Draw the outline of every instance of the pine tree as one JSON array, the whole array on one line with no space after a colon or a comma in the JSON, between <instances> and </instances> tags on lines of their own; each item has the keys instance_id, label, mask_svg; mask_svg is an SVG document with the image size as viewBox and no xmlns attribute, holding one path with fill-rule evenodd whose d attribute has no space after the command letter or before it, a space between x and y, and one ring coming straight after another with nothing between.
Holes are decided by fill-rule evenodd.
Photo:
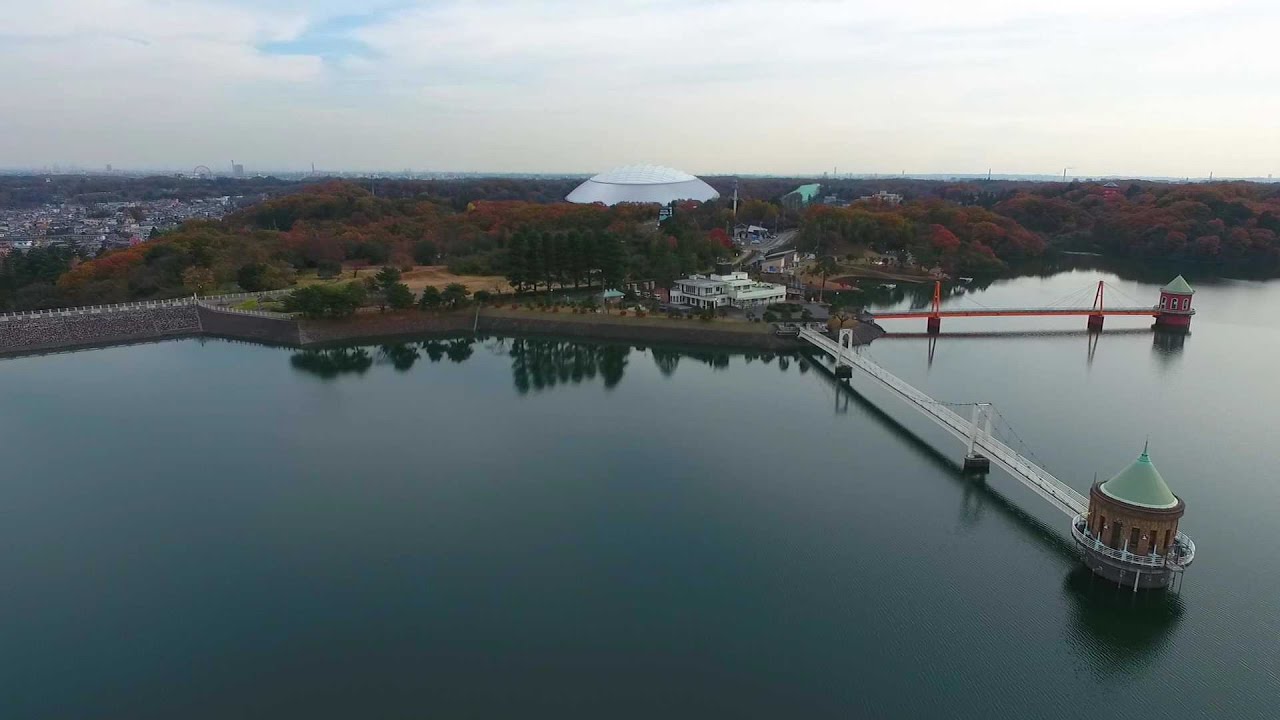
<instances>
[{"instance_id":1,"label":"pine tree","mask_svg":"<svg viewBox=\"0 0 1280 720\"><path fill-rule=\"evenodd\" d=\"M433 286L427 286L424 290L418 302L418 308L424 311L438 308L443 302L442 296L440 290Z\"/></svg>"},{"instance_id":2,"label":"pine tree","mask_svg":"<svg viewBox=\"0 0 1280 720\"><path fill-rule=\"evenodd\" d=\"M507 268L506 277L509 283L517 293L522 291L524 286L528 279L527 260L527 233L522 229L515 232L509 241L507 249Z\"/></svg>"},{"instance_id":3,"label":"pine tree","mask_svg":"<svg viewBox=\"0 0 1280 720\"><path fill-rule=\"evenodd\" d=\"M387 266L380 269L375 276L375 281L378 287L384 292L388 291L392 286L400 281L401 277L401 271L394 267Z\"/></svg>"},{"instance_id":4,"label":"pine tree","mask_svg":"<svg viewBox=\"0 0 1280 720\"><path fill-rule=\"evenodd\" d=\"M398 282L392 284L384 291L388 304L394 309L406 309L412 307L414 303L414 294L406 284Z\"/></svg>"},{"instance_id":5,"label":"pine tree","mask_svg":"<svg viewBox=\"0 0 1280 720\"><path fill-rule=\"evenodd\" d=\"M576 230L569 233L567 240L567 248L569 272L575 289L579 287L581 282L587 274L587 254L583 235Z\"/></svg>"},{"instance_id":6,"label":"pine tree","mask_svg":"<svg viewBox=\"0 0 1280 720\"><path fill-rule=\"evenodd\" d=\"M556 259L555 278L562 291L572 276L572 269L573 261L568 236L564 233L557 233L553 238L554 254Z\"/></svg>"},{"instance_id":7,"label":"pine tree","mask_svg":"<svg viewBox=\"0 0 1280 720\"><path fill-rule=\"evenodd\" d=\"M599 255L599 266L603 285L602 289L616 288L621 285L624 278L626 267L626 256L621 241L611 234L605 232L600 236Z\"/></svg>"},{"instance_id":8,"label":"pine tree","mask_svg":"<svg viewBox=\"0 0 1280 720\"><path fill-rule=\"evenodd\" d=\"M552 283L557 273L558 264L555 239L549 232L544 232L539 235L543 256L540 276L547 288L548 296L552 289Z\"/></svg>"},{"instance_id":9,"label":"pine tree","mask_svg":"<svg viewBox=\"0 0 1280 720\"><path fill-rule=\"evenodd\" d=\"M530 233L525 244L525 281L536 293L540 279L545 275L543 269L544 265L542 249L540 239L537 235Z\"/></svg>"},{"instance_id":10,"label":"pine tree","mask_svg":"<svg viewBox=\"0 0 1280 720\"><path fill-rule=\"evenodd\" d=\"M589 238L584 238L584 253L586 260L588 290L593 285L593 278L599 278L601 273L602 259L602 249L607 241L608 232L598 230Z\"/></svg>"}]
</instances>

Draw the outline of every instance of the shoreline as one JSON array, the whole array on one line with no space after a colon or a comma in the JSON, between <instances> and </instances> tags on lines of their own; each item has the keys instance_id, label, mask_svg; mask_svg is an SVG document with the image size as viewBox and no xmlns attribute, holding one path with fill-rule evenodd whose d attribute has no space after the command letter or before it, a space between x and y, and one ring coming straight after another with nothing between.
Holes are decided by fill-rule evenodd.
<instances>
[{"instance_id":1,"label":"shoreline","mask_svg":"<svg viewBox=\"0 0 1280 720\"><path fill-rule=\"evenodd\" d=\"M430 314L412 310L339 320L300 320L301 348L315 348L365 341L373 341L437 334L477 333L518 336L548 336L589 340L636 342L750 350L787 351L804 348L802 340L776 336L770 324L725 321L677 320L664 317L643 317L594 314L555 313L533 310L512 310L504 308L482 308L478 314L472 309L452 313ZM861 325L856 334L858 344L866 344L885 334L879 326Z\"/></svg>"},{"instance_id":2,"label":"shoreline","mask_svg":"<svg viewBox=\"0 0 1280 720\"><path fill-rule=\"evenodd\" d=\"M314 349L362 342L377 343L434 335L485 334L517 336L552 336L562 338L746 350L791 351L805 347L800 339L775 336L772 324L730 321L626 316L486 307L447 312L398 311L358 314L350 318L321 320L291 317L268 317L263 315L203 307L187 309L188 325L162 329L149 318L147 331L118 332L123 313L79 317L74 333L59 333L59 322L49 318L31 322L24 333L24 320L5 323L8 334L0 337L0 358L52 354L189 337L209 337L296 349ZM860 324L854 328L856 344L866 344L886 334L875 324Z\"/></svg>"}]
</instances>

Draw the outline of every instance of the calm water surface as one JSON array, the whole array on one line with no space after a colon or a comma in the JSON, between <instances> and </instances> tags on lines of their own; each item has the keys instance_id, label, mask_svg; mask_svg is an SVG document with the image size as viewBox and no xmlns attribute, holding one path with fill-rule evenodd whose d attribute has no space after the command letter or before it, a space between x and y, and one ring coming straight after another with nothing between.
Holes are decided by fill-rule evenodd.
<instances>
[{"instance_id":1,"label":"calm water surface","mask_svg":"<svg viewBox=\"0 0 1280 720\"><path fill-rule=\"evenodd\" d=\"M1111 319L1100 338L1078 332L1085 320L945 321L941 339L907 336L876 341L874 359L942 400L996 402L1000 431L1078 489L1127 465L1150 436L1153 459L1189 508L1183 525L1200 550L1179 594L1120 591L1079 567L1063 517L1005 475L967 483L940 457L801 358L492 338L301 353L232 342L191 340L0 361L0 438L6 459L0 497L0 718L650 717L1273 717L1280 686L1280 564L1274 559L1280 491L1275 480L1280 403L1273 372L1280 350L1280 283L1195 279L1199 313L1182 341L1152 335L1142 320ZM1104 278L1137 301L1152 303L1159 285L1084 270L1006 281L947 301L992 306L1049 303ZM924 330L919 319L886 326L909 334Z\"/></svg>"}]
</instances>

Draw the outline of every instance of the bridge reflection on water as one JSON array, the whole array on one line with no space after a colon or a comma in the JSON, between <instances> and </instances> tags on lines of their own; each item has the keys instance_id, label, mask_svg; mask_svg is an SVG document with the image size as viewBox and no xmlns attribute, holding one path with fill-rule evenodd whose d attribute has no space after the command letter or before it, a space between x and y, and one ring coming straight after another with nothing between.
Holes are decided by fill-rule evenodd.
<instances>
[{"instance_id":1,"label":"bridge reflection on water","mask_svg":"<svg viewBox=\"0 0 1280 720\"><path fill-rule=\"evenodd\" d=\"M486 337L480 336L294 351L289 362L297 370L325 380L362 375L381 365L403 373L422 363L464 363L478 353L509 357L513 385L519 394L552 390L557 387L597 381L607 388L616 387L639 354L650 356L661 376L671 378L682 363L695 363L719 371L739 362L772 365L782 372L814 373L831 394L834 415L848 414L850 406L873 417L960 489L954 520L957 533L971 532L990 515L1018 528L1059 560L1065 570L1061 586L1069 611L1063 631L1068 644L1081 653L1106 661L1088 664L1112 675L1128 675L1144 665L1143 657L1156 657L1184 612L1183 599L1172 593L1133 594L1099 579L1079 563L1077 550L1068 536L985 481L962 475L953 461L918 434L835 377L827 367L800 353L731 352L541 338ZM1046 333L972 333L960 337L1000 338L1033 335L1082 336L1093 349L1098 333L1071 331ZM897 337L926 340L932 348L940 339L922 334ZM1144 331L1115 330L1105 334L1137 334Z\"/></svg>"},{"instance_id":2,"label":"bridge reflection on water","mask_svg":"<svg viewBox=\"0 0 1280 720\"><path fill-rule=\"evenodd\" d=\"M885 334L884 339L904 341L925 341L928 365L932 366L940 345L945 346L947 339L966 340L981 339L992 340L1079 337L1084 342L1087 362L1091 366L1099 348L1105 341L1102 337L1152 336L1152 351L1164 359L1170 359L1182 352L1191 333L1185 332L1169 332L1144 328L1119 328L1102 331L1083 329L1068 329L996 331L947 332L936 334L924 332L893 332Z\"/></svg>"}]
</instances>

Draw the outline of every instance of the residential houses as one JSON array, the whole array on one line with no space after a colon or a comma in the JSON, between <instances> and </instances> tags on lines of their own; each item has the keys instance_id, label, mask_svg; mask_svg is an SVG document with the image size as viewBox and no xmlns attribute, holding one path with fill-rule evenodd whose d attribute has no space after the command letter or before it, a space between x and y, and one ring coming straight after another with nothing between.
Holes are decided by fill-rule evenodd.
<instances>
[{"instance_id":1,"label":"residential houses","mask_svg":"<svg viewBox=\"0 0 1280 720\"><path fill-rule=\"evenodd\" d=\"M64 203L49 204L33 208L0 208L0 252L17 251L49 245L73 245L92 253L104 247L120 247L147 241L154 229L167 230L193 219L220 219L237 203L238 197L223 197L183 201L175 199L129 202L94 203L85 205Z\"/></svg>"}]
</instances>

